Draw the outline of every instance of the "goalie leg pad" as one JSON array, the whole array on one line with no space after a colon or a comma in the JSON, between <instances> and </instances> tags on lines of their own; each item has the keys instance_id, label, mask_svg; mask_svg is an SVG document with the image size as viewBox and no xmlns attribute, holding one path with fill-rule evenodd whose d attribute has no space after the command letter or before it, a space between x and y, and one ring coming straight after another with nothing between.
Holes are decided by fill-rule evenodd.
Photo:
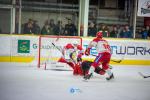
<instances>
[{"instance_id":1,"label":"goalie leg pad","mask_svg":"<svg viewBox=\"0 0 150 100\"><path fill-rule=\"evenodd\" d=\"M71 67L73 68L71 69L75 69L75 67L73 63L71 62L67 62L67 64Z\"/></svg>"},{"instance_id":2,"label":"goalie leg pad","mask_svg":"<svg viewBox=\"0 0 150 100\"><path fill-rule=\"evenodd\" d=\"M103 70L99 67L96 67L95 70L96 73L99 74L100 70Z\"/></svg>"},{"instance_id":3,"label":"goalie leg pad","mask_svg":"<svg viewBox=\"0 0 150 100\"><path fill-rule=\"evenodd\" d=\"M63 63L67 63L67 61L62 57L57 61Z\"/></svg>"},{"instance_id":4,"label":"goalie leg pad","mask_svg":"<svg viewBox=\"0 0 150 100\"><path fill-rule=\"evenodd\" d=\"M95 70L96 73L102 75L106 74L105 73L105 70L100 68L101 67L96 67Z\"/></svg>"},{"instance_id":5,"label":"goalie leg pad","mask_svg":"<svg viewBox=\"0 0 150 100\"><path fill-rule=\"evenodd\" d=\"M83 73L81 69L80 65L76 64L74 69L73 72L74 75L83 75Z\"/></svg>"}]
</instances>

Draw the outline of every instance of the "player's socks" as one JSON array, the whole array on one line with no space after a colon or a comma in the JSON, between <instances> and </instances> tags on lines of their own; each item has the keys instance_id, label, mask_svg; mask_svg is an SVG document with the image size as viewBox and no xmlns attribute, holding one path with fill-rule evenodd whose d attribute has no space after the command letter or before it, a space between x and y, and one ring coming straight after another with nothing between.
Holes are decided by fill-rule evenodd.
<instances>
[{"instance_id":1,"label":"player's socks","mask_svg":"<svg viewBox=\"0 0 150 100\"><path fill-rule=\"evenodd\" d=\"M107 69L109 70L106 70L106 74L107 73L109 77L106 78L106 80L109 80L114 78L114 76L112 72L111 73L111 69Z\"/></svg>"},{"instance_id":2,"label":"player's socks","mask_svg":"<svg viewBox=\"0 0 150 100\"><path fill-rule=\"evenodd\" d=\"M110 69L114 69L113 68L110 64L109 67Z\"/></svg>"}]
</instances>

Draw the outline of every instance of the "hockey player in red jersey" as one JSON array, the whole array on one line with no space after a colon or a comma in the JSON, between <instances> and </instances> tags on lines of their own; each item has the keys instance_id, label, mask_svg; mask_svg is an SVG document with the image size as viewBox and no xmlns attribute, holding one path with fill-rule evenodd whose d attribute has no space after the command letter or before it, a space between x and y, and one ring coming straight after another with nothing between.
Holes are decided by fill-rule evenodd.
<instances>
[{"instance_id":1,"label":"hockey player in red jersey","mask_svg":"<svg viewBox=\"0 0 150 100\"><path fill-rule=\"evenodd\" d=\"M81 58L84 53L84 52L81 45L80 45L76 42L72 43L70 43L65 45L62 52L63 56L60 58L58 62L67 63L73 70L73 74L76 75L82 75L82 71L80 67L81 61L82 59Z\"/></svg>"},{"instance_id":2,"label":"hockey player in red jersey","mask_svg":"<svg viewBox=\"0 0 150 100\"><path fill-rule=\"evenodd\" d=\"M85 52L85 55L90 55L90 49L93 47L95 47L98 53L98 54L95 59L93 63L92 62L91 66L89 70L89 73L86 75L84 77L85 80L90 79L90 78L93 74L94 70L97 69L101 64L102 66L102 68L99 68L97 71L97 73L101 74L99 75L104 75L106 73L110 76L105 79L109 80L113 78L114 78L113 74L110 69L109 67L109 63L111 58L111 52L110 47L107 41L103 39L103 35L102 32L97 32L96 36L97 37L93 39L89 44Z\"/></svg>"}]
</instances>

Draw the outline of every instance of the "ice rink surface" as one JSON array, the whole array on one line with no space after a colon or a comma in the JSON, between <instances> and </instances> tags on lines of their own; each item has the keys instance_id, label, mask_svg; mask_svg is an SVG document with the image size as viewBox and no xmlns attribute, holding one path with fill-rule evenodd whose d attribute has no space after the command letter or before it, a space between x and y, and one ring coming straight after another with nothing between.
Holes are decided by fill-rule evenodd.
<instances>
[{"instance_id":1,"label":"ice rink surface","mask_svg":"<svg viewBox=\"0 0 150 100\"><path fill-rule=\"evenodd\" d=\"M95 74L94 75L92 79L87 82L83 81L83 78L80 76L74 76L72 75L72 71L61 71L47 70L39 69L35 67L27 66L25 64L7 63L0 63L0 100L150 100L150 78L145 78L147 79L142 78L138 73L138 72L142 72L143 74L150 75L150 66L145 67L143 66L114 66L113 64L113 70L115 78L114 80L108 81L105 80L106 76L102 76Z\"/></svg>"}]
</instances>

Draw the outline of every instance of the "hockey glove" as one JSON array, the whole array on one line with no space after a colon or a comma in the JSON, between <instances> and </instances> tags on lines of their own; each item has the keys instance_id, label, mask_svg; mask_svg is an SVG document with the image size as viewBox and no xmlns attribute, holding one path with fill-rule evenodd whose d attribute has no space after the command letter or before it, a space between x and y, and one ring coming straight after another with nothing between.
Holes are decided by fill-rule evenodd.
<instances>
[{"instance_id":1,"label":"hockey glove","mask_svg":"<svg viewBox=\"0 0 150 100\"><path fill-rule=\"evenodd\" d=\"M81 62L82 60L82 58L77 58L77 62Z\"/></svg>"}]
</instances>

